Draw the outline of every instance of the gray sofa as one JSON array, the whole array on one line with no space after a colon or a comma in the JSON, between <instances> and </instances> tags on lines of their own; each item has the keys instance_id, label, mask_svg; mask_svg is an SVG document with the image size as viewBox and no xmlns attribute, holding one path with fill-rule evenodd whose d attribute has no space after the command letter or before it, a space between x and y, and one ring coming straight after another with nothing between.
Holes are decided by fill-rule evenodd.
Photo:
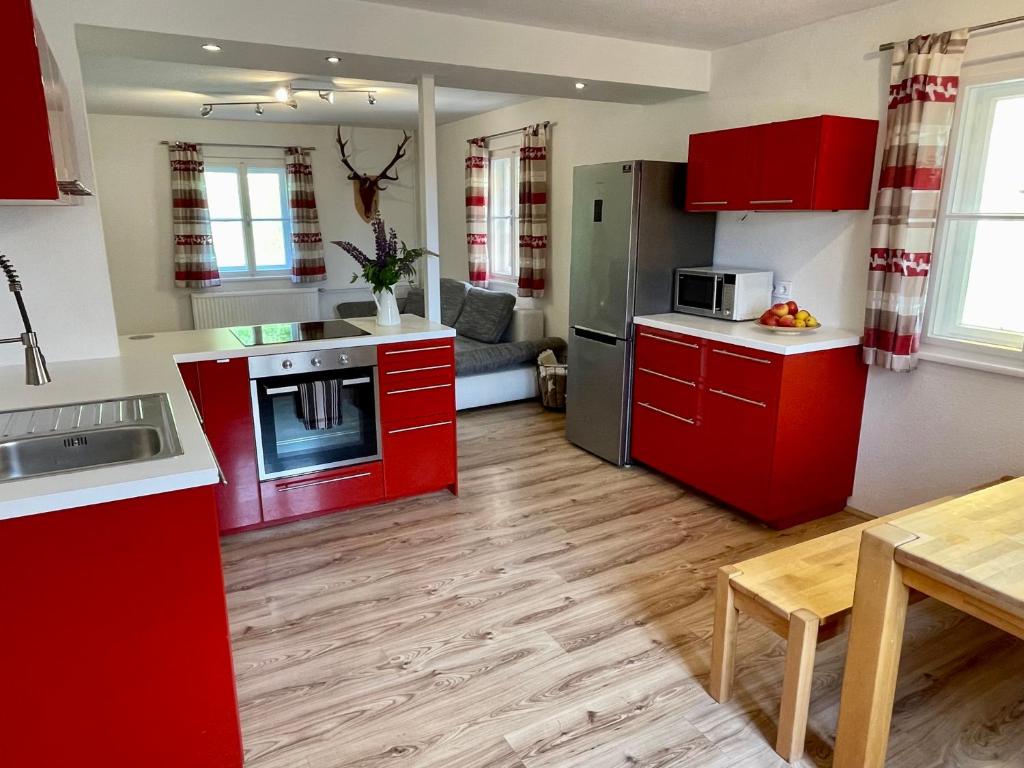
<instances>
[{"instance_id":1,"label":"gray sofa","mask_svg":"<svg viewBox=\"0 0 1024 768\"><path fill-rule=\"evenodd\" d=\"M461 409L537 397L536 358L544 349L550 349L563 360L567 344L562 338L543 336L543 317L539 310L520 310L515 308L515 297L506 293L476 288L457 280L441 278L441 323L455 328L456 390L457 407ZM425 316L424 294L422 288L411 288L405 296L397 299L401 313ZM374 302L343 302L336 307L337 315L342 318L370 316L376 313Z\"/></svg>"}]
</instances>

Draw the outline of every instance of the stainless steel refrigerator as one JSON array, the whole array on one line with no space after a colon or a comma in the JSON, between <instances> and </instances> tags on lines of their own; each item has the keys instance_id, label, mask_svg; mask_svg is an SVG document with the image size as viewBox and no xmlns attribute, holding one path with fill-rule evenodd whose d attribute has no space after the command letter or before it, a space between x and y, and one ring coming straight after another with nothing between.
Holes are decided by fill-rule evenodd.
<instances>
[{"instance_id":1,"label":"stainless steel refrigerator","mask_svg":"<svg viewBox=\"0 0 1024 768\"><path fill-rule=\"evenodd\" d=\"M620 466L628 463L634 316L672 311L672 279L674 267L711 265L713 258L716 217L715 213L687 213L684 209L686 164L651 161L627 161L574 168L569 340L566 438L583 449Z\"/></svg>"}]
</instances>

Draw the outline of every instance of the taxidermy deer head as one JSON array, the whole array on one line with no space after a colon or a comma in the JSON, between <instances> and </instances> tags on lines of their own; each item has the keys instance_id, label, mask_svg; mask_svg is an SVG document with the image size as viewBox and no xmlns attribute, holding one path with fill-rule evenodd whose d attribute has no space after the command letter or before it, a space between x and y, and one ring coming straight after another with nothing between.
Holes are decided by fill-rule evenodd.
<instances>
[{"instance_id":1,"label":"taxidermy deer head","mask_svg":"<svg viewBox=\"0 0 1024 768\"><path fill-rule=\"evenodd\" d=\"M382 185L383 180L398 181L398 176L389 174L399 160L405 156L404 147L412 137L403 130L403 140L398 146L394 157L381 172L375 175L363 174L356 170L351 163L347 153L346 146L348 142L342 139L339 125L336 140L340 150L342 164L350 171L348 178L353 181L355 206L357 211L366 222L370 222L378 210L379 200L379 192L388 188Z\"/></svg>"}]
</instances>

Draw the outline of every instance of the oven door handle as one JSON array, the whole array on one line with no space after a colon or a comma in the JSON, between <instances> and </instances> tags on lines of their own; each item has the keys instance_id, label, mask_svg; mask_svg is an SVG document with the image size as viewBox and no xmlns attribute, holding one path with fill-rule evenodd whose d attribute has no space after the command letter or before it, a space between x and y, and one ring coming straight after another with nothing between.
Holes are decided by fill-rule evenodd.
<instances>
[{"instance_id":1,"label":"oven door handle","mask_svg":"<svg viewBox=\"0 0 1024 768\"><path fill-rule=\"evenodd\" d=\"M368 376L351 379L342 379L342 386L351 386L361 384L366 384L371 382L371 378Z\"/></svg>"},{"instance_id":2,"label":"oven door handle","mask_svg":"<svg viewBox=\"0 0 1024 768\"><path fill-rule=\"evenodd\" d=\"M298 392L298 388L295 384L291 386L277 387L267 387L265 391L267 395L277 395L281 394L294 393Z\"/></svg>"}]
</instances>

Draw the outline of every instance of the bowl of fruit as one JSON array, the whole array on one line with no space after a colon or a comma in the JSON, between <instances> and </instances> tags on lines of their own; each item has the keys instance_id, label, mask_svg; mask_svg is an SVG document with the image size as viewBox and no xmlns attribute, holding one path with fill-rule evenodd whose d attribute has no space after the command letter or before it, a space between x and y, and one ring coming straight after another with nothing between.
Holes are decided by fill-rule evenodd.
<instances>
[{"instance_id":1,"label":"bowl of fruit","mask_svg":"<svg viewBox=\"0 0 1024 768\"><path fill-rule=\"evenodd\" d=\"M799 334L817 331L821 326L817 319L808 311L799 307L795 301L789 301L775 304L761 315L756 324L761 328L767 331L785 334Z\"/></svg>"}]
</instances>

